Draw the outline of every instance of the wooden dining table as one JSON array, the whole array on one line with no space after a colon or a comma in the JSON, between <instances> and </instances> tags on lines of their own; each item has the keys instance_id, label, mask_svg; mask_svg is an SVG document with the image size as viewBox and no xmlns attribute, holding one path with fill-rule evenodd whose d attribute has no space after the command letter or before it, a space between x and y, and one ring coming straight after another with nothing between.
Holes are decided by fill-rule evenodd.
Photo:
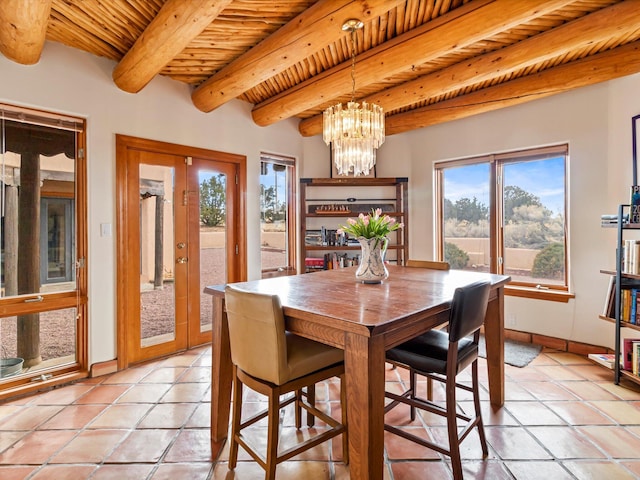
<instances>
[{"instance_id":1,"label":"wooden dining table","mask_svg":"<svg viewBox=\"0 0 640 480\"><path fill-rule=\"evenodd\" d=\"M350 478L361 480L379 480L383 479L385 351L403 342L446 322L455 289L478 280L489 280L492 286L484 327L486 346L490 402L499 407L504 403L504 286L511 278L507 276L458 270L439 270L389 265L389 278L378 284L366 284L355 281L355 267L237 283L233 284L242 290L279 295L282 304L288 331L344 350L346 391L349 435ZM227 319L224 308L224 285L206 287L204 292L213 295L213 326L211 404L211 439L218 445L225 440L228 433L232 375Z\"/></svg>"}]
</instances>

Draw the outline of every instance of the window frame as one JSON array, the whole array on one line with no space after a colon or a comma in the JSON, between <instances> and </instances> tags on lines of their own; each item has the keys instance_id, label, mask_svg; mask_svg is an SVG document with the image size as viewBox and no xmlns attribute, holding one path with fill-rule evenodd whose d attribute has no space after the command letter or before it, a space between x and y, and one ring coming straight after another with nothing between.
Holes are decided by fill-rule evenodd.
<instances>
[{"instance_id":1,"label":"window frame","mask_svg":"<svg viewBox=\"0 0 640 480\"><path fill-rule=\"evenodd\" d=\"M89 375L88 366L88 273L87 269L88 247L87 218L87 157L86 153L87 135L87 126L85 118L42 110L0 103L0 114L3 120L16 121L37 126L75 131L74 191L72 212L75 256L73 260L75 288L61 291L43 292L33 292L0 298L0 317L4 318L33 313L43 313L76 308L75 341L75 359L69 362L48 366L18 375L0 379L0 400L84 378ZM49 194L43 192L42 198L48 198ZM32 298L37 298L37 302L27 302Z\"/></svg>"},{"instance_id":2,"label":"window frame","mask_svg":"<svg viewBox=\"0 0 640 480\"><path fill-rule=\"evenodd\" d=\"M568 144L555 145L451 160L434 162L434 201L436 208L436 223L435 234L436 256L439 260L444 260L444 171L449 168L486 163L489 167L489 256L489 272L504 275L504 256L505 252L503 215L504 191L504 168L510 164L526 161L537 161L560 156L564 156L564 280L562 285L552 284L537 284L513 280L504 288L507 295L565 302L574 297L569 291L569 250L568 173L569 151Z\"/></svg>"},{"instance_id":3,"label":"window frame","mask_svg":"<svg viewBox=\"0 0 640 480\"><path fill-rule=\"evenodd\" d=\"M287 232L286 239L287 243L286 250L287 265L267 268L262 268L262 252L261 255L261 278L267 278L276 276L293 275L297 273L297 252L296 234L297 230L296 199L296 158L288 156L261 152L260 157L260 172L262 172L262 163L285 166L286 176L285 174L286 182L285 192L286 198L286 224ZM262 205L259 206L260 216L262 218ZM262 240L260 246L262 249Z\"/></svg>"}]
</instances>

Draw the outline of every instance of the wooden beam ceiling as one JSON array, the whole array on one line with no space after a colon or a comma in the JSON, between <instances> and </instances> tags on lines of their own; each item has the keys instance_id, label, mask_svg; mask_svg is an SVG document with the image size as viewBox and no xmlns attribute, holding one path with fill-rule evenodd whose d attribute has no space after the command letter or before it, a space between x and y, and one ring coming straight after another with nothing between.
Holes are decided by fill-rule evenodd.
<instances>
[{"instance_id":1,"label":"wooden beam ceiling","mask_svg":"<svg viewBox=\"0 0 640 480\"><path fill-rule=\"evenodd\" d=\"M46 38L46 32L51 9L51 0L1 0L0 5L0 53L19 64L30 65L37 63L40 58Z\"/></svg>"},{"instance_id":2,"label":"wooden beam ceiling","mask_svg":"<svg viewBox=\"0 0 640 480\"><path fill-rule=\"evenodd\" d=\"M346 34L341 28L345 19L354 18L366 21L381 15L406 0L320 0L263 41L211 77L193 91L192 98L194 105L202 111L209 112L253 87L303 60Z\"/></svg>"},{"instance_id":3,"label":"wooden beam ceiling","mask_svg":"<svg viewBox=\"0 0 640 480\"><path fill-rule=\"evenodd\" d=\"M614 33L627 34L636 31L640 25L640 9L636 0L619 3L517 43L472 59L463 61L417 79L382 91L361 99L370 103L376 103L388 112L438 96L480 83L564 54L572 50L606 40ZM299 125L299 131L304 136L312 136L322 133L322 114L302 120Z\"/></svg>"},{"instance_id":4,"label":"wooden beam ceiling","mask_svg":"<svg viewBox=\"0 0 640 480\"><path fill-rule=\"evenodd\" d=\"M391 116L386 119L386 132L390 135L425 127L539 99L578 88L634 74L640 72L640 40L632 43L573 62L548 69L538 73L500 84L404 113Z\"/></svg>"},{"instance_id":5,"label":"wooden beam ceiling","mask_svg":"<svg viewBox=\"0 0 640 480\"><path fill-rule=\"evenodd\" d=\"M0 0L0 54L25 66L38 62L46 39L117 61L113 74L115 85L128 92L139 92L156 74L164 75L192 86L192 101L198 109L209 112L233 98L253 103L252 115L257 125L269 125L285 118L300 117L299 130L305 137L321 133L323 108L351 98L352 78L350 38L340 27L350 17L365 21L365 27L356 33L356 99L381 105L387 114L387 134L397 133L529 100L636 72L636 44L640 39L640 0L418 0L289 0L282 2L255 0ZM563 80L556 85L554 76L562 74Z\"/></svg>"},{"instance_id":6,"label":"wooden beam ceiling","mask_svg":"<svg viewBox=\"0 0 640 480\"><path fill-rule=\"evenodd\" d=\"M222 10L230 4L232 0L167 0L158 13L122 59L114 69L112 75L114 81L119 88L130 93L137 93L145 86L172 60L218 16Z\"/></svg>"},{"instance_id":7,"label":"wooden beam ceiling","mask_svg":"<svg viewBox=\"0 0 640 480\"><path fill-rule=\"evenodd\" d=\"M360 87L374 83L407 70L407 65L419 65L474 43L567 4L571 0L550 0L541 4L527 0L496 0L470 2L451 12L367 51L356 59L356 84ZM344 62L254 107L252 114L255 124L265 126L323 104L334 98L351 93L351 62Z\"/></svg>"}]
</instances>

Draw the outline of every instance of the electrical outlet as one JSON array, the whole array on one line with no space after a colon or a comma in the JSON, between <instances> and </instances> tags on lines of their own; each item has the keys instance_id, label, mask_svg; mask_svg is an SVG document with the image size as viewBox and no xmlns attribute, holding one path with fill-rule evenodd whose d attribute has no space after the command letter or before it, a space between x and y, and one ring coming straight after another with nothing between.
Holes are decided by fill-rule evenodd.
<instances>
[{"instance_id":1,"label":"electrical outlet","mask_svg":"<svg viewBox=\"0 0 640 480\"><path fill-rule=\"evenodd\" d=\"M514 313L510 313L506 315L506 323L508 327L514 327L517 325L517 321L516 316Z\"/></svg>"}]
</instances>

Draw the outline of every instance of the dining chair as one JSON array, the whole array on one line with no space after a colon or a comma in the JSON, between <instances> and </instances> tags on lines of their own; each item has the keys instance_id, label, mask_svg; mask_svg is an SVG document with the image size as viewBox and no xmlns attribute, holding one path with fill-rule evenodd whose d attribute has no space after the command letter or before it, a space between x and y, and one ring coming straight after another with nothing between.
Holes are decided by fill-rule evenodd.
<instances>
[{"instance_id":1,"label":"dining chair","mask_svg":"<svg viewBox=\"0 0 640 480\"><path fill-rule=\"evenodd\" d=\"M406 266L411 267L420 268L424 268L438 270L450 270L450 264L445 261L417 260L408 259ZM427 399L432 401L433 397L433 384L432 380L428 378L427 381ZM445 324L444 324L434 328L446 328L446 322ZM396 366L394 363L394 369Z\"/></svg>"},{"instance_id":2,"label":"dining chair","mask_svg":"<svg viewBox=\"0 0 640 480\"><path fill-rule=\"evenodd\" d=\"M300 453L339 435L343 435L343 461L348 464L348 445L344 380L344 358L342 350L298 336L286 331L281 303L278 296L244 291L228 284L225 288L225 300L228 322L234 384L229 469L234 470L237 464L238 447L242 446L265 471L265 480L275 479L276 466ZM307 411L307 425L313 426L312 418L318 418L328 425L320 433L281 452L278 451L280 410L293 402L295 409L295 424L297 429L301 428L301 409ZM342 419L341 423L315 407L315 384L335 376L340 378ZM242 421L243 389L244 385L268 398L268 408ZM243 430L267 416L267 440L266 455L261 455Z\"/></svg>"},{"instance_id":3,"label":"dining chair","mask_svg":"<svg viewBox=\"0 0 640 480\"><path fill-rule=\"evenodd\" d=\"M406 265L406 266L411 267L427 268L431 269L442 270L450 270L450 263L443 261L416 260L408 259Z\"/></svg>"},{"instance_id":4,"label":"dining chair","mask_svg":"<svg viewBox=\"0 0 640 480\"><path fill-rule=\"evenodd\" d=\"M460 443L476 426L478 430L483 456L487 457L488 451L480 408L478 372L478 343L487 308L490 286L489 282L482 281L473 283L455 290L450 310L448 331L432 330L387 351L387 359L410 370L410 388L400 395L385 391L385 396L393 401L385 405L385 413L402 403L410 406L410 419L415 420L415 408L446 417L449 442L448 449L445 445L437 444L391 425L385 424L385 430L451 457L454 479L459 480L463 478L460 450ZM418 374L445 384L446 400L444 408L431 400L418 397L416 393L416 378ZM458 411L456 400L456 387L473 393L474 417ZM457 375L471 365L472 386L457 382ZM465 422L461 432L458 431L458 419Z\"/></svg>"}]
</instances>

